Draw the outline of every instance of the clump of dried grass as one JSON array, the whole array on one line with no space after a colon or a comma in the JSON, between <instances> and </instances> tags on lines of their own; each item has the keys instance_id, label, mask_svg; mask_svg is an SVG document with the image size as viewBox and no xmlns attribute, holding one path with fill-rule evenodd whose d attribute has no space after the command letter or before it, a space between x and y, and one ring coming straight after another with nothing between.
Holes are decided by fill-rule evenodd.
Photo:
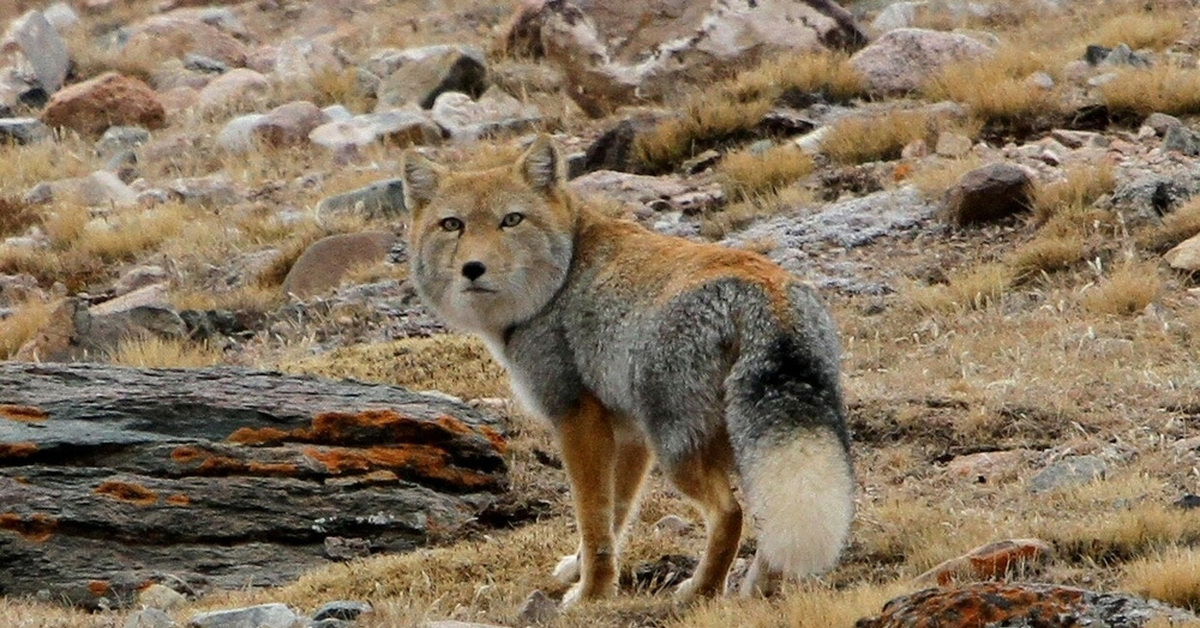
<instances>
[{"instance_id":1,"label":"clump of dried grass","mask_svg":"<svg viewBox=\"0 0 1200 628\"><path fill-rule=\"evenodd\" d=\"M1157 264L1146 262L1127 261L1120 264L1108 277L1103 279L1096 285L1088 287L1081 296L1081 303L1087 311L1097 314L1125 316L1140 313L1159 296L1162 288L1162 281L1158 274Z\"/></svg>"},{"instance_id":2,"label":"clump of dried grass","mask_svg":"<svg viewBox=\"0 0 1200 628\"><path fill-rule=\"evenodd\" d=\"M201 344L182 339L166 339L155 336L129 339L120 343L116 349L111 352L108 361L113 364L143 368L200 368L220 364L223 356L221 351L207 344Z\"/></svg>"},{"instance_id":3,"label":"clump of dried grass","mask_svg":"<svg viewBox=\"0 0 1200 628\"><path fill-rule=\"evenodd\" d=\"M1120 72L1116 78L1103 84L1100 88L1102 100L1113 112L1120 114L1133 114L1141 116L1156 112L1178 115L1190 115L1200 113L1200 69L1185 69L1164 62L1147 69L1131 69Z\"/></svg>"},{"instance_id":4,"label":"clump of dried grass","mask_svg":"<svg viewBox=\"0 0 1200 628\"><path fill-rule=\"evenodd\" d=\"M936 119L927 112L917 111L895 110L880 116L850 116L835 122L821 144L821 150L834 161L846 164L858 164L875 161L886 161L899 158L904 147L913 141L923 140L932 145L936 137Z\"/></svg>"},{"instance_id":5,"label":"clump of dried grass","mask_svg":"<svg viewBox=\"0 0 1200 628\"><path fill-rule=\"evenodd\" d=\"M803 177L812 173L815 167L815 162L811 156L791 144L783 144L758 153L747 151L738 151L727 154L720 163L718 171L728 198L735 201L745 199L756 195L773 193Z\"/></svg>"}]
</instances>

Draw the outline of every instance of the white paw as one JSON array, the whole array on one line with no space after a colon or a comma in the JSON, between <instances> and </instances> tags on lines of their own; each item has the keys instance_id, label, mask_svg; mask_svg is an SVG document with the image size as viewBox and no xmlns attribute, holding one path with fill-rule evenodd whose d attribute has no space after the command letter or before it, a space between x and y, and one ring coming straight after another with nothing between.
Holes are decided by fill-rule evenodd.
<instances>
[{"instance_id":1,"label":"white paw","mask_svg":"<svg viewBox=\"0 0 1200 628\"><path fill-rule=\"evenodd\" d=\"M569 589L563 597L560 605L560 609L565 610L578 604L582 597L582 585L577 583Z\"/></svg>"},{"instance_id":2,"label":"white paw","mask_svg":"<svg viewBox=\"0 0 1200 628\"><path fill-rule=\"evenodd\" d=\"M695 578L689 578L678 585L675 589L673 594L675 599L682 602L687 602L696 597L697 589L698 585Z\"/></svg>"},{"instance_id":3,"label":"white paw","mask_svg":"<svg viewBox=\"0 0 1200 628\"><path fill-rule=\"evenodd\" d=\"M553 572L553 576L559 581L565 584L569 584L577 581L580 576L580 570L578 556L577 554L570 554L562 557Z\"/></svg>"}]
</instances>

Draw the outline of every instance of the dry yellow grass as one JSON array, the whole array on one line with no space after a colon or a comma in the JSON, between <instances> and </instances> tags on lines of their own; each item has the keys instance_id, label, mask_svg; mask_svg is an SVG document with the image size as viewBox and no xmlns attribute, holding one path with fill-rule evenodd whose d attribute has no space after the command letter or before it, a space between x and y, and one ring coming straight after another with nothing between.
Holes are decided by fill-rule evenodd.
<instances>
[{"instance_id":1,"label":"dry yellow grass","mask_svg":"<svg viewBox=\"0 0 1200 628\"><path fill-rule=\"evenodd\" d=\"M864 80L848 62L848 55L826 52L787 54L766 62L756 68L741 73L723 85L723 91L739 102L771 101L794 94L818 95L832 101L844 101L863 95L865 90Z\"/></svg>"},{"instance_id":2,"label":"dry yellow grass","mask_svg":"<svg viewBox=\"0 0 1200 628\"><path fill-rule=\"evenodd\" d=\"M1144 12L1127 13L1109 18L1098 27L1093 34L1094 43L1110 47L1123 43L1135 50L1146 48L1161 50L1172 45L1184 35L1187 13L1179 11L1146 11Z\"/></svg>"},{"instance_id":3,"label":"dry yellow grass","mask_svg":"<svg viewBox=\"0 0 1200 628\"><path fill-rule=\"evenodd\" d=\"M1094 286L1089 286L1081 296L1081 302L1085 309L1093 313L1112 315L1130 315L1140 313L1159 296L1162 289L1162 281L1158 274L1158 267L1156 263L1127 261L1122 263L1113 270L1110 275Z\"/></svg>"},{"instance_id":4,"label":"dry yellow grass","mask_svg":"<svg viewBox=\"0 0 1200 628\"><path fill-rule=\"evenodd\" d=\"M773 193L803 177L810 175L816 166L812 157L789 143L773 147L758 154L747 151L739 151L726 154L717 169L728 198L736 201L757 195Z\"/></svg>"},{"instance_id":5,"label":"dry yellow grass","mask_svg":"<svg viewBox=\"0 0 1200 628\"><path fill-rule=\"evenodd\" d=\"M233 290L218 292L201 288L195 289L185 288L172 292L169 297L173 306L180 310L192 309L197 310L219 309L236 311L259 312L268 312L283 304L285 300L283 293L277 286L265 286L250 284Z\"/></svg>"},{"instance_id":6,"label":"dry yellow grass","mask_svg":"<svg viewBox=\"0 0 1200 628\"><path fill-rule=\"evenodd\" d=\"M366 381L376 381L421 390L439 390L466 399L507 396L507 379L502 369L494 362L481 342L474 338L455 335L440 335L427 338L411 338L378 345L360 345L343 347L326 354L302 358L279 365L286 372L311 374L337 378L350 378Z\"/></svg>"},{"instance_id":7,"label":"dry yellow grass","mask_svg":"<svg viewBox=\"0 0 1200 628\"><path fill-rule=\"evenodd\" d=\"M925 87L926 98L937 100L952 100L966 105L974 118L986 122L1010 124L1030 121L1037 117L1053 113L1061 107L1062 97L1055 89L1040 89L1029 85L1027 79L1031 74L1053 68L1054 60L1033 51L1010 46L1001 49L990 59L952 64L946 68Z\"/></svg>"},{"instance_id":8,"label":"dry yellow grass","mask_svg":"<svg viewBox=\"0 0 1200 628\"><path fill-rule=\"evenodd\" d=\"M84 255L106 262L129 260L179 235L188 223L195 212L181 205L165 205L145 212L132 212L120 218L108 221L94 229L85 229L76 241L75 248Z\"/></svg>"},{"instance_id":9,"label":"dry yellow grass","mask_svg":"<svg viewBox=\"0 0 1200 628\"><path fill-rule=\"evenodd\" d=\"M913 288L908 295L909 302L919 311L932 312L945 312L984 309L998 302L1014 280L1014 270L1007 265L998 263L987 263L963 272L951 275L947 284Z\"/></svg>"},{"instance_id":10,"label":"dry yellow grass","mask_svg":"<svg viewBox=\"0 0 1200 628\"><path fill-rule=\"evenodd\" d=\"M1200 198L1194 198L1163 218L1162 223L1151 227L1138 236L1138 245L1159 253L1164 252L1200 232Z\"/></svg>"},{"instance_id":11,"label":"dry yellow grass","mask_svg":"<svg viewBox=\"0 0 1200 628\"><path fill-rule=\"evenodd\" d=\"M0 237L23 235L29 227L39 222L41 217L37 209L18 199L0 197Z\"/></svg>"},{"instance_id":12,"label":"dry yellow grass","mask_svg":"<svg viewBox=\"0 0 1200 628\"><path fill-rule=\"evenodd\" d=\"M770 102L762 100L740 103L725 98L711 97L696 97L684 104L680 116L656 125L651 131L637 138L635 146L639 160L649 172L667 171L696 152L697 147L715 144L748 134L770 109Z\"/></svg>"},{"instance_id":13,"label":"dry yellow grass","mask_svg":"<svg viewBox=\"0 0 1200 628\"><path fill-rule=\"evenodd\" d=\"M20 347L37 333L45 323L52 309L52 304L44 302L39 299L32 299L16 304L9 316L0 320L0 359L8 359L18 351Z\"/></svg>"},{"instance_id":14,"label":"dry yellow grass","mask_svg":"<svg viewBox=\"0 0 1200 628\"><path fill-rule=\"evenodd\" d=\"M773 215L786 210L808 205L814 203L814 197L810 190L798 187L788 187L773 193L756 194L702 216L700 224L700 235L710 239L719 239L750 224L755 220Z\"/></svg>"},{"instance_id":15,"label":"dry yellow grass","mask_svg":"<svg viewBox=\"0 0 1200 628\"><path fill-rule=\"evenodd\" d=\"M1006 262L1012 269L1018 281L1043 273L1050 273L1066 269L1083 260L1088 252L1085 240L1081 234L1070 234L1068 235L1042 235L1016 249L1006 258Z\"/></svg>"},{"instance_id":16,"label":"dry yellow grass","mask_svg":"<svg viewBox=\"0 0 1200 628\"><path fill-rule=\"evenodd\" d=\"M110 363L120 365L145 368L200 368L219 364L222 360L222 352L206 344L202 344L180 339L166 339L154 337L125 340L107 357Z\"/></svg>"},{"instance_id":17,"label":"dry yellow grass","mask_svg":"<svg viewBox=\"0 0 1200 628\"><path fill-rule=\"evenodd\" d=\"M1100 86L1102 101L1115 113L1142 115L1157 112L1178 115L1188 115L1200 113L1200 69L1184 69L1164 62L1148 69L1123 70L1116 78Z\"/></svg>"},{"instance_id":18,"label":"dry yellow grass","mask_svg":"<svg viewBox=\"0 0 1200 628\"><path fill-rule=\"evenodd\" d=\"M644 168L651 172L664 172L701 150L730 141L744 139L776 102L790 98L802 100L814 93L836 100L846 100L862 93L863 81L849 65L845 56L836 54L804 54L783 56L746 71L686 99L678 108L680 115L659 125L636 140L637 155Z\"/></svg>"},{"instance_id":19,"label":"dry yellow grass","mask_svg":"<svg viewBox=\"0 0 1200 628\"><path fill-rule=\"evenodd\" d=\"M897 159L906 145L920 138L931 144L936 136L935 120L926 112L897 110L878 116L853 116L844 118L834 123L828 134L822 141L821 150L836 162L850 164Z\"/></svg>"},{"instance_id":20,"label":"dry yellow grass","mask_svg":"<svg viewBox=\"0 0 1200 628\"><path fill-rule=\"evenodd\" d=\"M70 132L66 132L60 139L24 146L0 142L0 197L19 198L37 183L82 176L96 170L99 166L89 143Z\"/></svg>"},{"instance_id":21,"label":"dry yellow grass","mask_svg":"<svg viewBox=\"0 0 1200 628\"><path fill-rule=\"evenodd\" d=\"M1125 577L1121 587L1143 596L1176 606L1200 610L1200 551L1195 548L1176 548L1155 556L1146 557L1129 563L1124 567Z\"/></svg>"},{"instance_id":22,"label":"dry yellow grass","mask_svg":"<svg viewBox=\"0 0 1200 628\"><path fill-rule=\"evenodd\" d=\"M75 243L82 237L91 218L91 212L87 207L76 205L58 205L55 209L49 212L43 219L42 226L53 247L60 250L68 248Z\"/></svg>"},{"instance_id":23,"label":"dry yellow grass","mask_svg":"<svg viewBox=\"0 0 1200 628\"><path fill-rule=\"evenodd\" d=\"M964 157L953 159L930 158L919 161L914 172L905 179L909 183L916 186L927 198L937 198L943 195L968 172L985 165L984 159L971 153Z\"/></svg>"},{"instance_id":24,"label":"dry yellow grass","mask_svg":"<svg viewBox=\"0 0 1200 628\"><path fill-rule=\"evenodd\" d=\"M1063 180L1043 184L1036 187L1034 191L1034 220L1036 224L1044 224L1057 215L1066 212L1077 212L1087 208L1103 195L1112 192L1115 186L1115 175L1112 165L1106 162L1096 164L1084 164L1067 167Z\"/></svg>"}]
</instances>

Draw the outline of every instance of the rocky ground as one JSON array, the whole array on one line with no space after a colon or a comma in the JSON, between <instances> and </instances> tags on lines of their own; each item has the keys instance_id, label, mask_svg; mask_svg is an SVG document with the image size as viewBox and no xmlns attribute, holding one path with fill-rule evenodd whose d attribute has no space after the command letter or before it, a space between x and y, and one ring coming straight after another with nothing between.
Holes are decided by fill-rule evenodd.
<instances>
[{"instance_id":1,"label":"rocky ground","mask_svg":"<svg viewBox=\"0 0 1200 628\"><path fill-rule=\"evenodd\" d=\"M711 2L261 0L232 4L196 0L12 0L0 12L0 359L0 480L0 624L19 626L441 626L792 626L1169 625L1200 621L1200 391L1197 380L1200 289L1200 9L1188 0L1132 1ZM476 341L449 332L421 306L406 278L399 154L414 147L445 163L485 165L508 160L537 133L550 133L568 155L572 189L604 209L665 233L760 251L820 288L839 322L859 484L858 519L841 567L776 598L675 606L668 589L691 572L702 535L696 514L656 475L626 550L621 599L560 612L552 566L575 546L566 483L549 434L508 402L505 376ZM174 397L187 398L187 413L168 410Z\"/></svg>"}]
</instances>

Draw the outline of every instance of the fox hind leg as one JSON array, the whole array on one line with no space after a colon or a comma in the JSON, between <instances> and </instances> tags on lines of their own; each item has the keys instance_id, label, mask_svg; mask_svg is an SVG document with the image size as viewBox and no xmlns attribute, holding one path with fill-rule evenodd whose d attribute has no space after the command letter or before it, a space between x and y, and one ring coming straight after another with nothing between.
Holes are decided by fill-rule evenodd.
<instances>
[{"instance_id":1,"label":"fox hind leg","mask_svg":"<svg viewBox=\"0 0 1200 628\"><path fill-rule=\"evenodd\" d=\"M707 534L706 546L693 576L678 587L676 594L679 599L686 601L698 596L709 597L725 592L725 581L739 545L742 526L742 510L733 491L730 472L733 468L733 456L727 439L723 437L715 440L713 444L666 470L676 488L693 500L701 512L705 522Z\"/></svg>"}]
</instances>

